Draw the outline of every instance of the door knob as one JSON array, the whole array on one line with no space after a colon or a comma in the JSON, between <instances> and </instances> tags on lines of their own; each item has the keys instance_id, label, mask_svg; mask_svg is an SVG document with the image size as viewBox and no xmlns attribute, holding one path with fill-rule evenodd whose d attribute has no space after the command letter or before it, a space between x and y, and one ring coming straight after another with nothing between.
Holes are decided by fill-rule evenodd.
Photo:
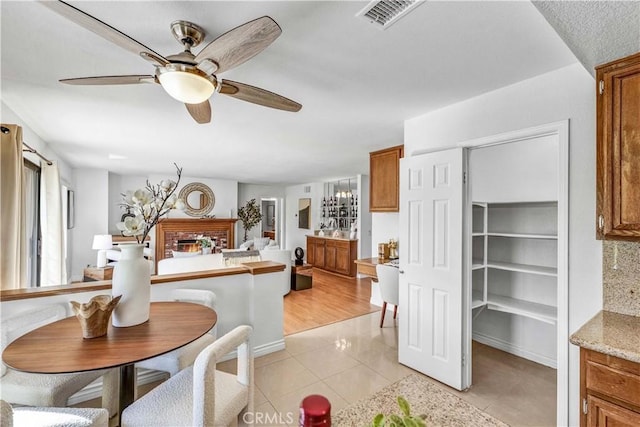
<instances>
[{"instance_id":1,"label":"door knob","mask_svg":"<svg viewBox=\"0 0 640 427\"><path fill-rule=\"evenodd\" d=\"M404 270L399 270L399 274L404 274Z\"/></svg>"}]
</instances>

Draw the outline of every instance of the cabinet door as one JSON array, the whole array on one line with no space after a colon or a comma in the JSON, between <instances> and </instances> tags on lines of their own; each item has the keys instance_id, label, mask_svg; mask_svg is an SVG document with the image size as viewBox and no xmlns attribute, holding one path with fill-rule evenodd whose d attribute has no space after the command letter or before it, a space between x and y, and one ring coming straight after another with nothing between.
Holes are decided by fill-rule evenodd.
<instances>
[{"instance_id":1,"label":"cabinet door","mask_svg":"<svg viewBox=\"0 0 640 427\"><path fill-rule=\"evenodd\" d=\"M399 159L403 157L403 146L399 146L370 153L370 212L399 212Z\"/></svg>"},{"instance_id":2,"label":"cabinet door","mask_svg":"<svg viewBox=\"0 0 640 427\"><path fill-rule=\"evenodd\" d=\"M306 251L307 263L313 266L315 265L315 239L311 237L307 237L307 249Z\"/></svg>"},{"instance_id":3,"label":"cabinet door","mask_svg":"<svg viewBox=\"0 0 640 427\"><path fill-rule=\"evenodd\" d=\"M640 53L597 68L598 99L597 104L597 237L610 239L640 240Z\"/></svg>"},{"instance_id":4,"label":"cabinet door","mask_svg":"<svg viewBox=\"0 0 640 427\"><path fill-rule=\"evenodd\" d=\"M335 241L327 241L325 245L325 252L324 250L325 258L325 269L336 271L336 253L337 247Z\"/></svg>"},{"instance_id":5,"label":"cabinet door","mask_svg":"<svg viewBox=\"0 0 640 427\"><path fill-rule=\"evenodd\" d=\"M636 427L640 425L640 414L638 413L590 395L588 395L587 400L588 404L587 427Z\"/></svg>"},{"instance_id":6,"label":"cabinet door","mask_svg":"<svg viewBox=\"0 0 640 427\"><path fill-rule=\"evenodd\" d=\"M325 243L324 239L318 239L315 241L314 254L314 267L323 268L325 267Z\"/></svg>"},{"instance_id":7,"label":"cabinet door","mask_svg":"<svg viewBox=\"0 0 640 427\"><path fill-rule=\"evenodd\" d=\"M350 249L349 242L339 242L336 246L336 258L335 271L342 274L350 275L351 269L351 262Z\"/></svg>"}]
</instances>

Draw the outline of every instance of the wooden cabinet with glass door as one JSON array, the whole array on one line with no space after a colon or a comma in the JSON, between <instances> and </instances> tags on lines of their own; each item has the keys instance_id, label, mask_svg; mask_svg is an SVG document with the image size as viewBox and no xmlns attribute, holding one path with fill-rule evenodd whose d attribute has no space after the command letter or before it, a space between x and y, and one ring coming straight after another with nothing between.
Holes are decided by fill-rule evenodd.
<instances>
[{"instance_id":1,"label":"wooden cabinet with glass door","mask_svg":"<svg viewBox=\"0 0 640 427\"><path fill-rule=\"evenodd\" d=\"M597 179L596 233L598 239L640 240L640 52L633 55L596 67L597 101Z\"/></svg>"}]
</instances>

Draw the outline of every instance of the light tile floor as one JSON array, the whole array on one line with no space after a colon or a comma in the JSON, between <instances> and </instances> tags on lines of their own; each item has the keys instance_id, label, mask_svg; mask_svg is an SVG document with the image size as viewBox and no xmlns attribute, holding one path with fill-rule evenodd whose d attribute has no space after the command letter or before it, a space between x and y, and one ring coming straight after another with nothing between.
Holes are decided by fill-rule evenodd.
<instances>
[{"instance_id":1,"label":"light tile floor","mask_svg":"<svg viewBox=\"0 0 640 427\"><path fill-rule=\"evenodd\" d=\"M284 337L287 349L256 359L255 364L255 420L258 425L296 426L299 403L308 394L322 394L330 400L333 413L373 393L415 371L397 363L397 329L389 319L383 328L379 328L379 313L373 313ZM466 392L450 391L484 411L513 426L555 426L556 402L555 370L475 342L473 350L473 387ZM218 364L218 369L234 372L235 360Z\"/></svg>"}]
</instances>

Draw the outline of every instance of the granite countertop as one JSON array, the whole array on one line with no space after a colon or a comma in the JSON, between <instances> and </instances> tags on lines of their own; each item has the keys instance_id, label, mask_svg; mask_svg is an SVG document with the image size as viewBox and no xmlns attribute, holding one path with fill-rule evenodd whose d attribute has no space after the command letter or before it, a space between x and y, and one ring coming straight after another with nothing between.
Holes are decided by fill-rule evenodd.
<instances>
[{"instance_id":1,"label":"granite countertop","mask_svg":"<svg viewBox=\"0 0 640 427\"><path fill-rule=\"evenodd\" d=\"M578 331L571 335L570 342L581 347L634 362L640 363L640 317L616 313L608 311L601 311L578 330Z\"/></svg>"}]
</instances>

